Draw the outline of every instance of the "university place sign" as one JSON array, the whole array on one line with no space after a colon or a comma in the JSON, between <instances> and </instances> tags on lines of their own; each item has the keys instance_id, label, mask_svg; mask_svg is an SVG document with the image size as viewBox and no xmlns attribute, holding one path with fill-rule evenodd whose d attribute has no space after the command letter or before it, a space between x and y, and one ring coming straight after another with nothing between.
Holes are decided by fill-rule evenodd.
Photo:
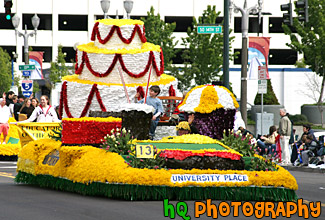
<instances>
[{"instance_id":1,"label":"university place sign","mask_svg":"<svg viewBox=\"0 0 325 220\"><path fill-rule=\"evenodd\" d=\"M235 174L219 174L199 174L201 175L195 174L172 174L171 178L171 182L175 183L194 182L198 182L196 183L203 182L248 182L248 177L247 175Z\"/></svg>"}]
</instances>

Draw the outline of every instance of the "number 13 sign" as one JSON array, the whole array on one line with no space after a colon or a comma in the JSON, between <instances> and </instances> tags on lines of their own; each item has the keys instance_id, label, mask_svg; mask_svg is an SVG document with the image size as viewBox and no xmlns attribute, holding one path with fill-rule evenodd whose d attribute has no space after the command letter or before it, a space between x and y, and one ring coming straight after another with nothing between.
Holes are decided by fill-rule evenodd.
<instances>
[{"instance_id":1,"label":"number 13 sign","mask_svg":"<svg viewBox=\"0 0 325 220\"><path fill-rule=\"evenodd\" d=\"M136 157L139 158L152 158L154 157L154 153L153 146L151 145L136 145Z\"/></svg>"}]
</instances>

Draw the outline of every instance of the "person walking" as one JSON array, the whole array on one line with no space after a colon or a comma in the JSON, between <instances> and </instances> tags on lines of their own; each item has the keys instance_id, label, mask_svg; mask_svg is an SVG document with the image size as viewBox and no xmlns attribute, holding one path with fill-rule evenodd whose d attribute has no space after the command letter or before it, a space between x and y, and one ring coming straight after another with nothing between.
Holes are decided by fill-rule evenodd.
<instances>
[{"instance_id":1,"label":"person walking","mask_svg":"<svg viewBox=\"0 0 325 220\"><path fill-rule=\"evenodd\" d=\"M280 109L280 114L281 118L279 124L280 143L281 149L281 159L282 157L281 165L286 165L290 164L291 155L289 147L289 142L292 129L292 124L288 116L287 115L287 111L284 109Z\"/></svg>"}]
</instances>

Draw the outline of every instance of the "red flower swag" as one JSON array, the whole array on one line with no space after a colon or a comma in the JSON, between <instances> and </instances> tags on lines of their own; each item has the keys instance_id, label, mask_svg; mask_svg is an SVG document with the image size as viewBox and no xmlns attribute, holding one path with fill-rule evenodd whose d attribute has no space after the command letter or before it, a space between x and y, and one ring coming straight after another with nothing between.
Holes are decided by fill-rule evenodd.
<instances>
[{"instance_id":1,"label":"red flower swag","mask_svg":"<svg viewBox=\"0 0 325 220\"><path fill-rule=\"evenodd\" d=\"M143 77L149 70L151 62L156 72L157 76L160 76L164 71L164 67L163 54L161 50L160 55L160 60L161 58L160 66L160 70L158 70L158 68L155 57L152 51L150 51L148 62L143 72L138 73L140 74L135 74L131 72L127 69L125 65L121 54L115 54L114 58L111 64L107 70L106 72L102 73L97 72L93 70L89 61L89 59L86 52L83 51L81 64L80 64L78 68L78 60L76 55L75 73L79 75L81 74L85 63L87 67L92 74L97 77L105 77L109 75L115 66L118 60L119 60L121 66L124 72L125 72L130 76L134 78L138 78Z\"/></svg>"},{"instance_id":2,"label":"red flower swag","mask_svg":"<svg viewBox=\"0 0 325 220\"><path fill-rule=\"evenodd\" d=\"M135 33L137 32L142 43L148 42L147 41L145 35L145 30L143 25L143 30L142 32L140 26L136 24L129 39L124 38L121 32L121 30L119 26L113 25L113 26L107 36L103 39L101 38L100 33L98 28L99 22L98 22L94 25L91 37L92 42L93 41L95 41L96 36L98 40L101 44L106 44L111 38L112 37L115 30L116 30L117 34L122 41L127 44L130 44L134 38L135 37Z\"/></svg>"},{"instance_id":3,"label":"red flower swag","mask_svg":"<svg viewBox=\"0 0 325 220\"><path fill-rule=\"evenodd\" d=\"M108 131L113 130L111 129L121 128L121 122L107 122L85 121L87 122L69 121L63 120L62 123L63 130L62 131L62 143L67 144L100 144L102 139L106 136Z\"/></svg>"},{"instance_id":4,"label":"red flower swag","mask_svg":"<svg viewBox=\"0 0 325 220\"><path fill-rule=\"evenodd\" d=\"M106 113L106 109L103 103L99 92L97 87L97 83L92 86L92 88L88 97L87 102L80 116L80 118L83 117L85 117L88 111L90 106L93 99L94 93L96 93L96 97L102 111ZM63 106L66 113L69 118L74 118L71 113L68 106L67 91L67 81L65 81L62 86L60 101L59 113L61 118L62 118L63 112Z\"/></svg>"},{"instance_id":5,"label":"red flower swag","mask_svg":"<svg viewBox=\"0 0 325 220\"><path fill-rule=\"evenodd\" d=\"M205 151L204 153L196 153L191 151L177 150L165 150L160 154L160 158L161 157L173 158L179 160L183 160L187 158L187 157L196 156L208 156L213 157L228 158L232 160L240 160L241 156L240 155L228 152L217 151L213 152L209 152Z\"/></svg>"}]
</instances>

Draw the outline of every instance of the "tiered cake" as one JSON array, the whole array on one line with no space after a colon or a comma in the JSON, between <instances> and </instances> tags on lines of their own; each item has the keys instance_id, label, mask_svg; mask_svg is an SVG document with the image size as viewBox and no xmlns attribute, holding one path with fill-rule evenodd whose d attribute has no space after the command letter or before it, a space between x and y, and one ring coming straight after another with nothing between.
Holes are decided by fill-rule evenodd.
<instances>
[{"instance_id":1,"label":"tiered cake","mask_svg":"<svg viewBox=\"0 0 325 220\"><path fill-rule=\"evenodd\" d=\"M119 19L105 19L103 20L97 20L93 29L91 39L93 42L77 46L76 58L75 75L64 77L64 82L62 86L60 104L60 113L64 117L82 117L87 116L90 109L96 111L119 111L119 106L128 102L123 85L124 80L129 98L132 99L138 91L145 91L149 80L151 85L159 85L161 91L161 95L168 96L171 90L177 89L177 80L173 77L163 74L164 68L163 54L160 46L146 42L143 22L138 20ZM96 99L93 98L96 94Z\"/></svg>"}]
</instances>

